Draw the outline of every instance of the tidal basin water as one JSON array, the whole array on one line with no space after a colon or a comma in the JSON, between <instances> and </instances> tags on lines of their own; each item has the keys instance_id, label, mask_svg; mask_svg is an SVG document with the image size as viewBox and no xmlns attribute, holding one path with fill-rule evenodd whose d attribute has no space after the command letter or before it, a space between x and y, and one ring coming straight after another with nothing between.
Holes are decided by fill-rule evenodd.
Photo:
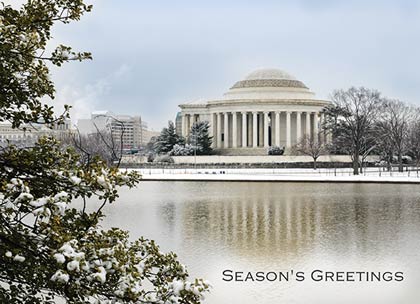
<instances>
[{"instance_id":1,"label":"tidal basin water","mask_svg":"<svg viewBox=\"0 0 420 304\"><path fill-rule=\"evenodd\" d=\"M133 239L142 236L156 240L164 251L174 251L193 277L200 277L209 280L213 286L212 292L206 298L205 303L300 303L375 303L387 304L406 303L420 303L420 185L342 184L304 183L191 182L143 182L133 190L122 189L119 201L105 209L106 217L103 227L118 227L129 230ZM376 282L316 282L310 279L311 271L316 270L331 271L404 272L404 281ZM241 272L275 272L300 271L305 273L305 280L298 283L295 279L270 282L225 282L222 273L226 269Z\"/></svg>"}]
</instances>

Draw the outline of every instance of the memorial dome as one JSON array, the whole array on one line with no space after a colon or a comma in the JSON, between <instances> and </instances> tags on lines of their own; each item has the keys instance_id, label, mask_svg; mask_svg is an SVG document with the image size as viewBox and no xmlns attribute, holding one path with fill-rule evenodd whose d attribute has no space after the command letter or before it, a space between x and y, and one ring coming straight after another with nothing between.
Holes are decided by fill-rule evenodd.
<instances>
[{"instance_id":1,"label":"memorial dome","mask_svg":"<svg viewBox=\"0 0 420 304\"><path fill-rule=\"evenodd\" d=\"M314 98L314 95L303 82L299 80L292 75L280 69L257 69L246 76L241 80L238 81L224 94L225 98L232 99L253 99L257 98L262 99L310 99Z\"/></svg>"}]
</instances>

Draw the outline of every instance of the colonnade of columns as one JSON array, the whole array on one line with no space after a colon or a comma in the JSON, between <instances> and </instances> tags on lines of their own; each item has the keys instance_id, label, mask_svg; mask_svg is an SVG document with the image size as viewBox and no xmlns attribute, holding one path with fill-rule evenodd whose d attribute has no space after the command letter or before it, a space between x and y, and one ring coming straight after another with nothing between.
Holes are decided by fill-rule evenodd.
<instances>
[{"instance_id":1,"label":"colonnade of columns","mask_svg":"<svg viewBox=\"0 0 420 304\"><path fill-rule=\"evenodd\" d=\"M182 136L186 137L188 136L192 126L193 126L194 123L199 121L199 117L201 117L197 114L186 114L182 115ZM211 121L210 123L212 125L213 125Z\"/></svg>"},{"instance_id":2,"label":"colonnade of columns","mask_svg":"<svg viewBox=\"0 0 420 304\"><path fill-rule=\"evenodd\" d=\"M303 136L310 136L315 140L325 140L325 136L319 136L319 127L324 117L322 113L316 112L290 111L244 111L240 112L219 112L210 114L210 135L213 136L213 148L251 148L275 146L291 148L293 143L299 142ZM184 114L182 117L182 133L184 136L188 135L189 130L194 122L199 120L198 114Z\"/></svg>"}]
</instances>

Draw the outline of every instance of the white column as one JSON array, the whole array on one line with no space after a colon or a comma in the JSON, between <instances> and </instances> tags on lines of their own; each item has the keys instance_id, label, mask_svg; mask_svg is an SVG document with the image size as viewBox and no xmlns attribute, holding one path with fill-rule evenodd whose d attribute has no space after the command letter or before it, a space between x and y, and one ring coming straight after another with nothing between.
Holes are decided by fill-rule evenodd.
<instances>
[{"instance_id":1,"label":"white column","mask_svg":"<svg viewBox=\"0 0 420 304\"><path fill-rule=\"evenodd\" d=\"M210 113L209 126L209 136L212 137L212 142L211 147L214 148L215 148L215 134L218 134L213 130L215 129L214 120L214 114L212 113Z\"/></svg>"},{"instance_id":2,"label":"white column","mask_svg":"<svg viewBox=\"0 0 420 304\"><path fill-rule=\"evenodd\" d=\"M263 146L264 146L264 115L261 111L257 116L258 118L258 147Z\"/></svg>"},{"instance_id":3,"label":"white column","mask_svg":"<svg viewBox=\"0 0 420 304\"><path fill-rule=\"evenodd\" d=\"M217 148L222 148L222 117L221 113L217 113Z\"/></svg>"},{"instance_id":4,"label":"white column","mask_svg":"<svg viewBox=\"0 0 420 304\"><path fill-rule=\"evenodd\" d=\"M185 137L186 137L187 129L187 119L186 114L183 114L182 117L182 129L181 127L182 132L182 136Z\"/></svg>"},{"instance_id":5,"label":"white column","mask_svg":"<svg viewBox=\"0 0 420 304\"><path fill-rule=\"evenodd\" d=\"M247 147L247 112L242 112L242 147Z\"/></svg>"},{"instance_id":6,"label":"white column","mask_svg":"<svg viewBox=\"0 0 420 304\"><path fill-rule=\"evenodd\" d=\"M297 133L296 137L297 143L299 143L301 139L302 136L301 131L301 112L296 112L296 129Z\"/></svg>"},{"instance_id":7,"label":"white column","mask_svg":"<svg viewBox=\"0 0 420 304\"><path fill-rule=\"evenodd\" d=\"M190 114L189 123L189 132L190 132L193 125L195 121L195 114Z\"/></svg>"},{"instance_id":8,"label":"white column","mask_svg":"<svg viewBox=\"0 0 420 304\"><path fill-rule=\"evenodd\" d=\"M258 129L258 112L252 112L253 116L253 141L252 146L255 147L253 148L258 147L258 133L257 135Z\"/></svg>"},{"instance_id":9,"label":"white column","mask_svg":"<svg viewBox=\"0 0 420 304\"><path fill-rule=\"evenodd\" d=\"M253 123L252 118L252 114L250 113L248 114L247 115L247 147L250 146L252 146L252 136L253 138L252 132L253 126L252 128Z\"/></svg>"},{"instance_id":10,"label":"white column","mask_svg":"<svg viewBox=\"0 0 420 304\"><path fill-rule=\"evenodd\" d=\"M190 132L190 124L191 116L190 114L186 114L186 132L185 134L187 134L184 136L188 137Z\"/></svg>"},{"instance_id":11,"label":"white column","mask_svg":"<svg viewBox=\"0 0 420 304\"><path fill-rule=\"evenodd\" d=\"M291 116L290 118L291 113L289 112L290 111L286 112L286 148L290 148L291 146Z\"/></svg>"},{"instance_id":12,"label":"white column","mask_svg":"<svg viewBox=\"0 0 420 304\"><path fill-rule=\"evenodd\" d=\"M264 112L264 147L269 147L269 112Z\"/></svg>"},{"instance_id":13,"label":"white column","mask_svg":"<svg viewBox=\"0 0 420 304\"><path fill-rule=\"evenodd\" d=\"M229 122L228 117L229 119L229 114L230 113L226 112L224 114L224 148L229 148Z\"/></svg>"},{"instance_id":14,"label":"white column","mask_svg":"<svg viewBox=\"0 0 420 304\"><path fill-rule=\"evenodd\" d=\"M236 112L232 112L232 148L237 148L237 114Z\"/></svg>"},{"instance_id":15,"label":"white column","mask_svg":"<svg viewBox=\"0 0 420 304\"><path fill-rule=\"evenodd\" d=\"M305 135L309 137L310 137L311 133L310 122L310 112L306 112L306 133Z\"/></svg>"},{"instance_id":16,"label":"white column","mask_svg":"<svg viewBox=\"0 0 420 304\"><path fill-rule=\"evenodd\" d=\"M314 117L313 124L314 136L313 134L314 138L313 141L316 142L318 141L319 134L318 121L318 112L314 112Z\"/></svg>"},{"instance_id":17,"label":"white column","mask_svg":"<svg viewBox=\"0 0 420 304\"><path fill-rule=\"evenodd\" d=\"M275 142L276 146L280 147L280 139L281 141L280 132L280 112L276 112L275 115L275 134L276 138Z\"/></svg>"}]
</instances>

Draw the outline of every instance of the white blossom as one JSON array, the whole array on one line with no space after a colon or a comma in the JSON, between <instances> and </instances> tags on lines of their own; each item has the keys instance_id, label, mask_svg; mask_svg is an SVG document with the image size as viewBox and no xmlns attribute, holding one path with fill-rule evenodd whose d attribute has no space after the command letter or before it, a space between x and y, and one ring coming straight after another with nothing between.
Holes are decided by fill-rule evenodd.
<instances>
[{"instance_id":1,"label":"white blossom","mask_svg":"<svg viewBox=\"0 0 420 304\"><path fill-rule=\"evenodd\" d=\"M83 263L83 264L81 268L82 270L87 272L88 271L90 270L90 267L88 263Z\"/></svg>"},{"instance_id":2,"label":"white blossom","mask_svg":"<svg viewBox=\"0 0 420 304\"><path fill-rule=\"evenodd\" d=\"M174 280L172 283L172 288L174 292L175 295L179 296L182 289L183 291L184 287L184 282L180 280Z\"/></svg>"},{"instance_id":3,"label":"white blossom","mask_svg":"<svg viewBox=\"0 0 420 304\"><path fill-rule=\"evenodd\" d=\"M65 202L58 202L54 204L58 209L59 214L64 215L67 205Z\"/></svg>"},{"instance_id":4,"label":"white blossom","mask_svg":"<svg viewBox=\"0 0 420 304\"><path fill-rule=\"evenodd\" d=\"M75 251L71 245L70 245L69 242L65 243L62 247L60 247L59 251L63 252L64 255L70 257L68 256L72 256L75 252Z\"/></svg>"},{"instance_id":5,"label":"white blossom","mask_svg":"<svg viewBox=\"0 0 420 304\"><path fill-rule=\"evenodd\" d=\"M73 183L77 185L81 183L82 180L80 180L82 179L76 176L71 176L70 179Z\"/></svg>"},{"instance_id":6,"label":"white blossom","mask_svg":"<svg viewBox=\"0 0 420 304\"><path fill-rule=\"evenodd\" d=\"M136 265L137 271L138 269L139 274L143 274L144 268L145 268L145 264L142 260L140 263Z\"/></svg>"},{"instance_id":7,"label":"white blossom","mask_svg":"<svg viewBox=\"0 0 420 304\"><path fill-rule=\"evenodd\" d=\"M69 275L65 273L61 270L59 270L51 277L51 281L56 281L61 283L65 283L69 281Z\"/></svg>"},{"instance_id":8,"label":"white blossom","mask_svg":"<svg viewBox=\"0 0 420 304\"><path fill-rule=\"evenodd\" d=\"M65 51L62 52L61 55L63 59L68 59L69 57L69 52L65 50Z\"/></svg>"},{"instance_id":9,"label":"white blossom","mask_svg":"<svg viewBox=\"0 0 420 304\"><path fill-rule=\"evenodd\" d=\"M48 202L48 198L44 197L43 197L41 198L40 198L31 202L30 203L31 206L35 207L39 208L37 207L41 207L43 206Z\"/></svg>"},{"instance_id":10,"label":"white blossom","mask_svg":"<svg viewBox=\"0 0 420 304\"><path fill-rule=\"evenodd\" d=\"M68 199L69 194L67 192L63 191L62 191L58 193L54 196L54 200L57 201L62 201L64 198L65 200Z\"/></svg>"},{"instance_id":11,"label":"white blossom","mask_svg":"<svg viewBox=\"0 0 420 304\"><path fill-rule=\"evenodd\" d=\"M19 262L23 262L25 261L25 257L22 256L17 254L13 259L15 261Z\"/></svg>"},{"instance_id":12,"label":"white blossom","mask_svg":"<svg viewBox=\"0 0 420 304\"><path fill-rule=\"evenodd\" d=\"M26 200L33 200L33 196L31 194L27 193L22 193L16 198L15 203L20 202Z\"/></svg>"},{"instance_id":13,"label":"white blossom","mask_svg":"<svg viewBox=\"0 0 420 304\"><path fill-rule=\"evenodd\" d=\"M97 177L97 182L103 187L107 189L109 188L109 184L108 183L103 175Z\"/></svg>"},{"instance_id":14,"label":"white blossom","mask_svg":"<svg viewBox=\"0 0 420 304\"><path fill-rule=\"evenodd\" d=\"M53 257L55 258L58 263L63 264L65 262L65 258L63 254L59 253L55 253Z\"/></svg>"},{"instance_id":15,"label":"white blossom","mask_svg":"<svg viewBox=\"0 0 420 304\"><path fill-rule=\"evenodd\" d=\"M67 265L67 269L70 271L80 271L80 266L78 261L76 260L74 260L70 262Z\"/></svg>"},{"instance_id":16,"label":"white blossom","mask_svg":"<svg viewBox=\"0 0 420 304\"><path fill-rule=\"evenodd\" d=\"M93 275L96 280L102 283L105 283L106 281L106 271L103 266L97 268L99 272L98 272Z\"/></svg>"}]
</instances>

